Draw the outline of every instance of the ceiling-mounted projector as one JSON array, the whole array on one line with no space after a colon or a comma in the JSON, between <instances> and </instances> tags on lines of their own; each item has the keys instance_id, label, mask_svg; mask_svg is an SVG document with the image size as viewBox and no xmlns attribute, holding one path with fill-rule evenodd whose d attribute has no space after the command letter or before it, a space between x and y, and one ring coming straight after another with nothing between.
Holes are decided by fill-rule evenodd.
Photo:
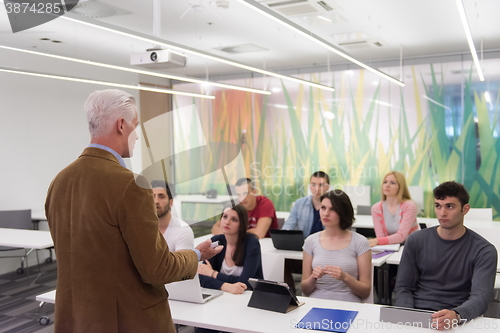
<instances>
[{"instance_id":1,"label":"ceiling-mounted projector","mask_svg":"<svg viewBox=\"0 0 500 333\"><path fill-rule=\"evenodd\" d=\"M131 65L136 65L141 66L152 69L174 68L185 67L187 58L184 54L176 52L171 50L165 49L149 49L145 52L131 54L130 59Z\"/></svg>"}]
</instances>

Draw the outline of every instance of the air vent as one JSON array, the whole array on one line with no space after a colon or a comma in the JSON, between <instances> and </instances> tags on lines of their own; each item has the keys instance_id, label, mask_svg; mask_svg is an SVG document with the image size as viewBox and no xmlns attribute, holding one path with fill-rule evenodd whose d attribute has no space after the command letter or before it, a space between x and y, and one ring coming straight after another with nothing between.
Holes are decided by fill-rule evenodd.
<instances>
[{"instance_id":1,"label":"air vent","mask_svg":"<svg viewBox=\"0 0 500 333\"><path fill-rule=\"evenodd\" d=\"M269 7L280 14L290 17L296 16L300 16L317 15L331 12L341 8L332 0L286 0L284 1L270 0L268 1L262 1Z\"/></svg>"},{"instance_id":2,"label":"air vent","mask_svg":"<svg viewBox=\"0 0 500 333\"><path fill-rule=\"evenodd\" d=\"M335 34L331 36L336 40L338 45L343 48L347 50L351 49L372 48L378 48L382 47L387 44L378 38L372 38L367 34L363 32L355 32Z\"/></svg>"},{"instance_id":3,"label":"air vent","mask_svg":"<svg viewBox=\"0 0 500 333\"><path fill-rule=\"evenodd\" d=\"M333 8L328 5L325 1L318 1L318 3L317 1L318 5L322 6L326 11L333 11Z\"/></svg>"},{"instance_id":4,"label":"air vent","mask_svg":"<svg viewBox=\"0 0 500 333\"><path fill-rule=\"evenodd\" d=\"M227 46L215 48L214 49L224 52L232 54L236 54L254 52L264 51L268 51L268 49L252 44L241 44L239 45Z\"/></svg>"},{"instance_id":5,"label":"air vent","mask_svg":"<svg viewBox=\"0 0 500 333\"><path fill-rule=\"evenodd\" d=\"M80 1L70 12L83 17L90 18L103 18L112 16L132 14L129 12L120 8L116 7L103 3L93 0L89 0L84 2Z\"/></svg>"}]
</instances>

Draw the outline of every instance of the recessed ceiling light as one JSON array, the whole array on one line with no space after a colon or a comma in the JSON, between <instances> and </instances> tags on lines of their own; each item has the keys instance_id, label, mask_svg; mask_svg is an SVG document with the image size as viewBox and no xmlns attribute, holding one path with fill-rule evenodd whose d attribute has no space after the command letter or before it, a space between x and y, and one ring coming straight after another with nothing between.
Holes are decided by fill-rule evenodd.
<instances>
[{"instance_id":1,"label":"recessed ceiling light","mask_svg":"<svg viewBox=\"0 0 500 333\"><path fill-rule=\"evenodd\" d=\"M279 88L277 87L273 87L275 88L272 88L272 92L273 92L277 93L283 91Z\"/></svg>"},{"instance_id":2,"label":"recessed ceiling light","mask_svg":"<svg viewBox=\"0 0 500 333\"><path fill-rule=\"evenodd\" d=\"M62 43L62 41L54 40L51 41L54 43Z\"/></svg>"},{"instance_id":3,"label":"recessed ceiling light","mask_svg":"<svg viewBox=\"0 0 500 333\"><path fill-rule=\"evenodd\" d=\"M40 40L45 41L51 40L48 38L40 38Z\"/></svg>"}]
</instances>

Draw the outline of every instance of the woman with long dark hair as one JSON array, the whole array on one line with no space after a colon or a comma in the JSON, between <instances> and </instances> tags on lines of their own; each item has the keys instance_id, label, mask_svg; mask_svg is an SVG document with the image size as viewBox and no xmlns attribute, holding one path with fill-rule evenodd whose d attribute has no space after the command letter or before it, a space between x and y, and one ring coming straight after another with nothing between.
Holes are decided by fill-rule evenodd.
<instances>
[{"instance_id":1,"label":"woman with long dark hair","mask_svg":"<svg viewBox=\"0 0 500 333\"><path fill-rule=\"evenodd\" d=\"M202 287L221 290L235 294L240 294L250 287L248 283L248 278L258 278L263 279L261 252L259 240L254 234L247 233L248 217L246 210L241 204L233 206L225 207L221 215L220 224L222 234L213 236L212 241L219 241L224 247L221 252L209 260L199 266L198 271Z\"/></svg>"}]
</instances>

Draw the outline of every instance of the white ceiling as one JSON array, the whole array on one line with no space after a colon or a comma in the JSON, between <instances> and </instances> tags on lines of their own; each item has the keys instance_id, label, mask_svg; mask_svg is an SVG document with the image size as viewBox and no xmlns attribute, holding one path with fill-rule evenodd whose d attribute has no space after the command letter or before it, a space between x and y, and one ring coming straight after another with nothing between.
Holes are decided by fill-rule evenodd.
<instances>
[{"instance_id":1,"label":"white ceiling","mask_svg":"<svg viewBox=\"0 0 500 333\"><path fill-rule=\"evenodd\" d=\"M217 0L161 0L161 31L160 38L253 66L279 72L285 69L328 65L343 64L347 61L243 5L236 0L228 0L230 8L223 10L217 7ZM290 18L295 22L333 44L338 45L333 35L338 34L362 33L372 41L379 41L384 46L376 47L343 48L353 57L368 64L386 59L399 59L402 52L403 59L440 54L469 54L469 49L454 0L334 0L323 0L336 8L333 12L322 14L332 23L319 19L316 15ZM141 52L153 46L147 43L100 30L59 18L40 26L22 32L12 33L5 8L0 6L0 44L30 48L41 51L129 67L129 57L132 52ZM500 11L500 0L463 0L476 47L480 52L482 43L484 52L500 51L500 24L498 18ZM98 0L102 4L110 5L119 10L117 15L99 19L100 21L153 36L153 0ZM189 55L186 68L164 71L189 76L217 75L244 72L240 69ZM239 54L229 54L216 49L241 44L253 44L266 50ZM192 7L200 4L204 6L204 11L195 11ZM40 38L63 41L57 44ZM14 51L0 50L1 54L8 51L15 58ZM484 73L488 80L488 71ZM89 0L89 4L97 0Z\"/></svg>"}]
</instances>

